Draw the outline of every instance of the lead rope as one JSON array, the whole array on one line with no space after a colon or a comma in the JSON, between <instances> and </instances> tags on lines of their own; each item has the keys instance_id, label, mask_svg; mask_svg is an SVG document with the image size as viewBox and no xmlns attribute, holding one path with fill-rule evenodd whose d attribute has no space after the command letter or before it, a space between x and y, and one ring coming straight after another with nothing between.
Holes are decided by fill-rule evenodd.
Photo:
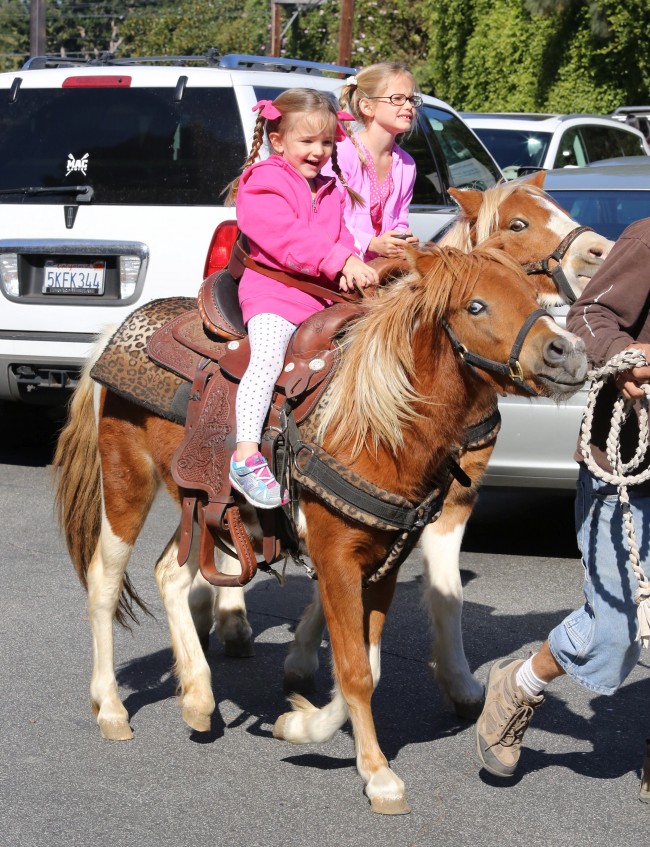
<instances>
[{"instance_id":1,"label":"lead rope","mask_svg":"<svg viewBox=\"0 0 650 847\"><path fill-rule=\"evenodd\" d=\"M611 425L606 444L607 459L614 472L604 471L593 458L590 444L594 410L598 394L608 380L623 371L649 364L641 350L625 350L611 358L602 368L592 371L588 376L592 383L583 415L579 446L587 468L598 478L617 487L629 549L629 560L638 582L638 589L635 599L639 629L637 638L645 648L650 645L650 583L641 566L628 491L628 486L637 485L650 479L650 467L636 475L632 474L643 461L649 447L648 408L650 393L650 385L642 385L645 395L641 400L639 415L639 441L634 456L626 463L622 462L620 452L620 436L621 428L633 404L620 393L614 404Z\"/></svg>"}]
</instances>

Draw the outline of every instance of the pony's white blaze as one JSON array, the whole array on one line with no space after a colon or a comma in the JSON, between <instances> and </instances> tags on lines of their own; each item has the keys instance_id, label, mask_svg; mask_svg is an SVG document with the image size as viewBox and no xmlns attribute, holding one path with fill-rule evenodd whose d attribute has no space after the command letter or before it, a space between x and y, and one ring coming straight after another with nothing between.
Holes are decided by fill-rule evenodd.
<instances>
[{"instance_id":1,"label":"pony's white blaze","mask_svg":"<svg viewBox=\"0 0 650 847\"><path fill-rule=\"evenodd\" d=\"M609 253L615 243L593 231L589 230L578 235L570 246L565 257L561 263L566 277L576 297L580 296L587 284ZM567 212L548 199L542 198L542 206L548 209L550 214L548 227L558 236L558 244L579 225L569 216ZM557 305L557 301L551 302L552 298L542 296L539 301L543 305Z\"/></svg>"},{"instance_id":2,"label":"pony's white blaze","mask_svg":"<svg viewBox=\"0 0 650 847\"><path fill-rule=\"evenodd\" d=\"M539 318L557 335L566 338L574 346L579 340L577 336L565 328L561 326L550 316Z\"/></svg>"},{"instance_id":3,"label":"pony's white blaze","mask_svg":"<svg viewBox=\"0 0 650 847\"><path fill-rule=\"evenodd\" d=\"M545 196L539 199L541 207L547 209L549 213L549 219L548 226L558 237L558 243L577 226L576 222L562 209Z\"/></svg>"}]
</instances>

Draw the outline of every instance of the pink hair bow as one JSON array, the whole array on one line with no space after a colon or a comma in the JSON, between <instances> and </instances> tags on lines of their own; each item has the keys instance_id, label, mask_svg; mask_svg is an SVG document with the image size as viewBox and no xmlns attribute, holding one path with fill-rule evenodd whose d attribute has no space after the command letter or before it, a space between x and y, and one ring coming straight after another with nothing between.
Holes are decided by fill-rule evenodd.
<instances>
[{"instance_id":1,"label":"pink hair bow","mask_svg":"<svg viewBox=\"0 0 650 847\"><path fill-rule=\"evenodd\" d=\"M355 120L354 116L344 111L337 111L337 117L339 121L336 132L335 139L337 142L342 141L347 137L347 135L344 128L340 122L343 121L353 121Z\"/></svg>"},{"instance_id":2,"label":"pink hair bow","mask_svg":"<svg viewBox=\"0 0 650 847\"><path fill-rule=\"evenodd\" d=\"M266 99L258 101L251 111L259 111L264 118L268 120L274 120L281 117L281 113L273 103L271 100Z\"/></svg>"}]
</instances>

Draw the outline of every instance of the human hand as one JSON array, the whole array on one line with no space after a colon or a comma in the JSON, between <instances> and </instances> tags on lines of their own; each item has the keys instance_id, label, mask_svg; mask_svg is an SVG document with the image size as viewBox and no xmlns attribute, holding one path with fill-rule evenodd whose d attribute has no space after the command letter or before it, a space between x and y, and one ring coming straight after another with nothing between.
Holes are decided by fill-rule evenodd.
<instances>
[{"instance_id":1,"label":"human hand","mask_svg":"<svg viewBox=\"0 0 650 847\"><path fill-rule=\"evenodd\" d=\"M388 258L402 257L405 255L404 244L418 245L419 239L410 232L398 231L393 230L385 232L381 236L375 237L371 240L368 247L369 251L376 253L381 256Z\"/></svg>"},{"instance_id":2,"label":"human hand","mask_svg":"<svg viewBox=\"0 0 650 847\"><path fill-rule=\"evenodd\" d=\"M650 364L632 368L628 370L620 372L615 381L618 388L625 398L633 400L641 398L646 394L642 386L650 381ZM650 344L636 343L625 349L632 350L639 350L645 355L646 361L650 363Z\"/></svg>"},{"instance_id":3,"label":"human hand","mask_svg":"<svg viewBox=\"0 0 650 847\"><path fill-rule=\"evenodd\" d=\"M347 260L341 271L341 278L339 284L340 289L347 292L353 291L357 287L364 288L372 286L378 286L379 282L379 277L377 271L352 254Z\"/></svg>"}]
</instances>

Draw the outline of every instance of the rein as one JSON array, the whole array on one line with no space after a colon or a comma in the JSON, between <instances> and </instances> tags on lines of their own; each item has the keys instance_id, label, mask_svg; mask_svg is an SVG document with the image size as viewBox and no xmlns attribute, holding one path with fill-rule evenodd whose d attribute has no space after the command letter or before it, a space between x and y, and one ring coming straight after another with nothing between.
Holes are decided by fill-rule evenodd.
<instances>
[{"instance_id":1,"label":"rein","mask_svg":"<svg viewBox=\"0 0 650 847\"><path fill-rule=\"evenodd\" d=\"M546 257L540 260L522 266L528 275L544 274L552 279L560 293L564 294L568 304L573 304L576 300L576 296L567 279L563 269L561 263L568 249L576 238L584 232L593 231L592 227L584 226L578 226L566 235L554 251ZM550 259L558 263L552 270L549 266Z\"/></svg>"},{"instance_id":2,"label":"rein","mask_svg":"<svg viewBox=\"0 0 650 847\"><path fill-rule=\"evenodd\" d=\"M650 385L643 385L645 396L641 400L639 415L639 442L634 455L629 462L622 462L620 451L620 430L632 406L632 402L619 393L613 407L612 422L606 443L606 455L613 472L602 469L593 458L590 444L594 410L599 392L610 378L623 371L648 364L641 350L625 350L610 359L603 367L588 374L592 383L583 415L580 434L579 448L589 470L598 478L617 487L629 549L629 560L639 585L635 598L639 628L637 639L647 648L650 644L650 581L642 569L627 487L650 480L650 466L637 474L633 474L645 457L650 443L648 425L648 408L650 397Z\"/></svg>"},{"instance_id":3,"label":"rein","mask_svg":"<svg viewBox=\"0 0 650 847\"><path fill-rule=\"evenodd\" d=\"M538 392L526 383L523 376L523 370L519 362L519 356L527 335L536 321L541 318L550 316L545 309L538 309L529 315L520 329L516 337L507 363L501 363L471 352L462 343L455 334L446 320L442 319L441 324L450 339L453 349L468 366L473 369L477 368L499 374L511 380L519 387L533 396L538 396Z\"/></svg>"}]
</instances>

